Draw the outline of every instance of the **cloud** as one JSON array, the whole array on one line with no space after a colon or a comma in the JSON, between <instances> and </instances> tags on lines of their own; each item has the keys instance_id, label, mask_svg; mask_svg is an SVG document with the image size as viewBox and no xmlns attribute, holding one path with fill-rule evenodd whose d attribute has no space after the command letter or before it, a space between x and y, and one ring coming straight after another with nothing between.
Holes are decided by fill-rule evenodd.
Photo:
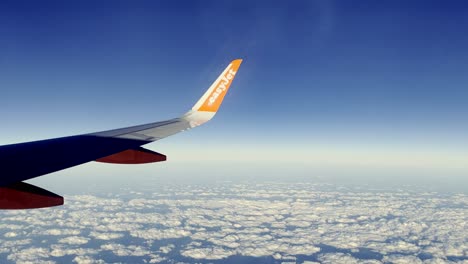
<instances>
[{"instance_id":1,"label":"cloud","mask_svg":"<svg viewBox=\"0 0 468 264\"><path fill-rule=\"evenodd\" d=\"M170 245L164 246L159 248L159 251L164 254L167 254L171 252L175 247L176 246L172 244L168 244Z\"/></svg>"},{"instance_id":2,"label":"cloud","mask_svg":"<svg viewBox=\"0 0 468 264\"><path fill-rule=\"evenodd\" d=\"M455 263L457 262L450 261L446 259L438 258L435 258L431 259L427 259L422 262L425 264L446 264Z\"/></svg>"},{"instance_id":3,"label":"cloud","mask_svg":"<svg viewBox=\"0 0 468 264\"><path fill-rule=\"evenodd\" d=\"M233 255L235 255L235 251L229 250L219 247L211 247L209 248L189 248L182 250L180 254L183 256L188 257L195 259L199 259L216 260L223 259Z\"/></svg>"},{"instance_id":4,"label":"cloud","mask_svg":"<svg viewBox=\"0 0 468 264\"><path fill-rule=\"evenodd\" d=\"M87 244L89 240L89 239L85 237L73 236L69 236L71 237L66 237L59 240L59 243L61 243L73 245L80 245Z\"/></svg>"},{"instance_id":5,"label":"cloud","mask_svg":"<svg viewBox=\"0 0 468 264\"><path fill-rule=\"evenodd\" d=\"M49 256L49 251L47 248L37 247L30 247L32 248L22 249L14 252L8 255L7 259L11 261L13 261L17 263L39 263L37 262L46 263L56 263L53 261L45 261L41 260Z\"/></svg>"},{"instance_id":6,"label":"cloud","mask_svg":"<svg viewBox=\"0 0 468 264\"><path fill-rule=\"evenodd\" d=\"M191 232L181 229L160 229L150 228L152 229L140 230L134 230L130 231L130 236L146 239L160 240L163 239L172 239L186 237L192 235Z\"/></svg>"},{"instance_id":7,"label":"cloud","mask_svg":"<svg viewBox=\"0 0 468 264\"><path fill-rule=\"evenodd\" d=\"M78 247L70 247L69 245L65 244L53 244L52 246L51 244L51 249L49 255L53 257L74 256L80 256L95 255L99 253L99 249L90 248Z\"/></svg>"},{"instance_id":8,"label":"cloud","mask_svg":"<svg viewBox=\"0 0 468 264\"><path fill-rule=\"evenodd\" d=\"M17 230L22 229L23 227L22 225L12 224L8 224L0 223L0 229Z\"/></svg>"},{"instance_id":9,"label":"cloud","mask_svg":"<svg viewBox=\"0 0 468 264\"><path fill-rule=\"evenodd\" d=\"M100 259L98 260L91 258L93 257L85 256L76 256L73 260L73 262L75 262L79 264L98 264L105 263L104 261Z\"/></svg>"},{"instance_id":10,"label":"cloud","mask_svg":"<svg viewBox=\"0 0 468 264\"><path fill-rule=\"evenodd\" d=\"M355 258L349 254L341 253L327 253L325 254L320 254L318 258L321 263L326 264L356 264L363 263L370 264L381 264L382 262L378 260L363 260Z\"/></svg>"},{"instance_id":11,"label":"cloud","mask_svg":"<svg viewBox=\"0 0 468 264\"><path fill-rule=\"evenodd\" d=\"M92 231L89 235L90 237L94 237L95 239L104 240L113 240L124 237L124 234L120 233L103 233Z\"/></svg>"},{"instance_id":12,"label":"cloud","mask_svg":"<svg viewBox=\"0 0 468 264\"><path fill-rule=\"evenodd\" d=\"M29 245L32 243L32 239L16 239L18 240L13 240L1 241L0 239L1 246L0 248L7 249L25 247L23 246Z\"/></svg>"},{"instance_id":13,"label":"cloud","mask_svg":"<svg viewBox=\"0 0 468 264\"><path fill-rule=\"evenodd\" d=\"M467 195L443 195L402 191L388 192L353 191L315 184L286 184L266 183L262 184L233 184L221 187L172 186L142 198L127 200L117 197L71 196L67 205L58 209L8 212L2 212L0 252L5 254L9 260L21 262L54 261L60 262L66 256L78 263L125 262L125 257L136 257L151 263L174 261L181 257L196 260L221 260L236 256L257 258L270 257L284 262L291 261L299 256L308 256L324 263L380 263L384 262L405 263L436 263L449 257L466 258L467 246L465 242L468 233L465 229ZM369 259L361 259L363 252L368 252ZM422 255L429 256L429 261L418 258Z\"/></svg>"},{"instance_id":14,"label":"cloud","mask_svg":"<svg viewBox=\"0 0 468 264\"><path fill-rule=\"evenodd\" d=\"M155 263L166 262L167 258L154 254L150 254L149 257L150 255L150 261L149 259L148 263ZM183 262L179 262L177 263L181 263Z\"/></svg>"},{"instance_id":15,"label":"cloud","mask_svg":"<svg viewBox=\"0 0 468 264\"><path fill-rule=\"evenodd\" d=\"M4 234L4 237L8 238L12 238L18 236L18 234L14 232L8 232Z\"/></svg>"},{"instance_id":16,"label":"cloud","mask_svg":"<svg viewBox=\"0 0 468 264\"><path fill-rule=\"evenodd\" d=\"M385 263L404 264L421 264L423 263L422 260L415 256L409 255L391 254L393 255L384 256L383 260Z\"/></svg>"},{"instance_id":17,"label":"cloud","mask_svg":"<svg viewBox=\"0 0 468 264\"><path fill-rule=\"evenodd\" d=\"M52 229L42 230L38 232L38 231L32 233L43 235L61 236L66 235L79 235L81 231L76 229L60 229L54 228Z\"/></svg>"},{"instance_id":18,"label":"cloud","mask_svg":"<svg viewBox=\"0 0 468 264\"><path fill-rule=\"evenodd\" d=\"M135 246L133 245L127 246L120 244L106 244L101 246L102 251L103 250L112 251L115 255L120 256L139 256L139 257L147 255L151 253L152 252L143 247L139 246Z\"/></svg>"}]
</instances>

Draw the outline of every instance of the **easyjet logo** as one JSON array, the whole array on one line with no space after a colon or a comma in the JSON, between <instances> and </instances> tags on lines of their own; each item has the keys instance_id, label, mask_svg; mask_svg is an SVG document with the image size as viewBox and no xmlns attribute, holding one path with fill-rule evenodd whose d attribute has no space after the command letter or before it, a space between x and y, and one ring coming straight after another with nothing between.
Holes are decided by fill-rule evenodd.
<instances>
[{"instance_id":1,"label":"easyjet logo","mask_svg":"<svg viewBox=\"0 0 468 264\"><path fill-rule=\"evenodd\" d=\"M230 70L226 73L228 74L223 75L217 87L210 97L208 101L208 105L210 106L214 103L221 93L223 93L229 87L229 83L231 82L234 77L236 73L236 71L229 69Z\"/></svg>"}]
</instances>

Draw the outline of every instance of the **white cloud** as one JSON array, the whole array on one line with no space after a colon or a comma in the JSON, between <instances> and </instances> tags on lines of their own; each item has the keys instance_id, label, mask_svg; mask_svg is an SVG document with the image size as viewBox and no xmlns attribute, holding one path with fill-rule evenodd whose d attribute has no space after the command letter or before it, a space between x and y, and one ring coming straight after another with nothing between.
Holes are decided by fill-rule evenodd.
<instances>
[{"instance_id":1,"label":"white cloud","mask_svg":"<svg viewBox=\"0 0 468 264\"><path fill-rule=\"evenodd\" d=\"M320 262L320 263L327 264L358 264L362 263L371 264L379 264L383 263L377 260L362 260L355 258L348 254L340 253L327 253L325 254L320 254L318 258Z\"/></svg>"},{"instance_id":2,"label":"white cloud","mask_svg":"<svg viewBox=\"0 0 468 264\"><path fill-rule=\"evenodd\" d=\"M69 236L71 237L66 237L59 240L58 242L61 243L73 245L80 245L87 244L89 240L89 239L85 237L75 236Z\"/></svg>"},{"instance_id":3,"label":"white cloud","mask_svg":"<svg viewBox=\"0 0 468 264\"><path fill-rule=\"evenodd\" d=\"M126 245L111 243L113 244L106 244L101 246L101 249L104 250L112 251L115 255L120 256L143 256L147 255L151 253L152 252L145 248L144 247L131 245L129 246L124 246Z\"/></svg>"},{"instance_id":4,"label":"white cloud","mask_svg":"<svg viewBox=\"0 0 468 264\"><path fill-rule=\"evenodd\" d=\"M1 248L9 250L12 248L21 248L32 243L32 240L30 239L16 239L18 240L13 240L1 241L0 239L1 244Z\"/></svg>"},{"instance_id":5,"label":"white cloud","mask_svg":"<svg viewBox=\"0 0 468 264\"><path fill-rule=\"evenodd\" d=\"M466 257L468 253L468 247L467 243L460 244L456 243L455 244L447 245L445 245L445 255L447 256Z\"/></svg>"},{"instance_id":6,"label":"white cloud","mask_svg":"<svg viewBox=\"0 0 468 264\"><path fill-rule=\"evenodd\" d=\"M8 232L4 234L4 237L8 238L12 238L17 236L19 235L15 232Z\"/></svg>"},{"instance_id":7,"label":"white cloud","mask_svg":"<svg viewBox=\"0 0 468 264\"><path fill-rule=\"evenodd\" d=\"M6 253L10 252L10 249L8 248L6 248L2 246L1 248L0 246L0 254ZM0 241L0 245L2 245L2 241Z\"/></svg>"},{"instance_id":8,"label":"white cloud","mask_svg":"<svg viewBox=\"0 0 468 264\"><path fill-rule=\"evenodd\" d=\"M385 253L389 252L408 253L406 254L414 253L418 253L420 249L419 247L412 243L407 242L405 241L399 240L399 241L388 243L381 243L380 247L380 251Z\"/></svg>"},{"instance_id":9,"label":"white cloud","mask_svg":"<svg viewBox=\"0 0 468 264\"><path fill-rule=\"evenodd\" d=\"M69 255L85 256L86 255L94 255L99 253L98 249L91 248L77 247L79 248L72 247L66 244L54 244L56 245L51 245L50 256L57 257L61 257Z\"/></svg>"},{"instance_id":10,"label":"white cloud","mask_svg":"<svg viewBox=\"0 0 468 264\"><path fill-rule=\"evenodd\" d=\"M82 232L80 230L76 229L61 229L53 228L51 229L43 230L39 232L32 232L34 233L42 235L63 236L61 235L78 235Z\"/></svg>"},{"instance_id":11,"label":"white cloud","mask_svg":"<svg viewBox=\"0 0 468 264\"><path fill-rule=\"evenodd\" d=\"M209 248L189 248L181 251L181 255L187 257L193 258L196 259L200 259L217 260L226 258L230 256L235 255L235 251L229 250L219 247L211 247Z\"/></svg>"},{"instance_id":12,"label":"white cloud","mask_svg":"<svg viewBox=\"0 0 468 264\"><path fill-rule=\"evenodd\" d=\"M421 264L423 263L419 258L415 256L409 255L391 254L393 255L384 256L383 261L384 262L398 264Z\"/></svg>"},{"instance_id":13,"label":"white cloud","mask_svg":"<svg viewBox=\"0 0 468 264\"><path fill-rule=\"evenodd\" d=\"M104 261L99 259L100 260L93 259L92 257L86 256L76 256L73 260L73 262L76 262L78 264L100 264L105 263Z\"/></svg>"},{"instance_id":14,"label":"white cloud","mask_svg":"<svg viewBox=\"0 0 468 264\"><path fill-rule=\"evenodd\" d=\"M153 254L149 254L150 258L149 263L155 263L166 262L167 258L159 256L160 255ZM180 263L182 262L177 262Z\"/></svg>"},{"instance_id":15,"label":"white cloud","mask_svg":"<svg viewBox=\"0 0 468 264\"><path fill-rule=\"evenodd\" d=\"M163 246L159 248L159 251L164 254L167 254L171 252L175 247L176 246L172 244L168 244L170 245Z\"/></svg>"},{"instance_id":16,"label":"white cloud","mask_svg":"<svg viewBox=\"0 0 468 264\"><path fill-rule=\"evenodd\" d=\"M422 262L425 264L445 264L456 263L451 261L450 261L446 259L438 258L435 258L431 259L427 259ZM463 261L462 263L464 263Z\"/></svg>"},{"instance_id":17,"label":"white cloud","mask_svg":"<svg viewBox=\"0 0 468 264\"><path fill-rule=\"evenodd\" d=\"M45 263L56 263L53 261L45 261L44 259L48 258L49 254L49 250L46 248L41 248L33 247L31 248L18 250L8 255L7 259L13 261L17 263L40 263L38 262Z\"/></svg>"},{"instance_id":18,"label":"white cloud","mask_svg":"<svg viewBox=\"0 0 468 264\"><path fill-rule=\"evenodd\" d=\"M0 229L4 229L17 230L24 228L23 227L22 225L12 224L8 224L0 223Z\"/></svg>"},{"instance_id":19,"label":"white cloud","mask_svg":"<svg viewBox=\"0 0 468 264\"><path fill-rule=\"evenodd\" d=\"M106 233L94 232L94 231L90 233L90 236L96 238L94 239L105 240L113 240L124 237L124 234L120 233Z\"/></svg>"},{"instance_id":20,"label":"white cloud","mask_svg":"<svg viewBox=\"0 0 468 264\"><path fill-rule=\"evenodd\" d=\"M176 238L187 237L191 235L191 232L181 229L160 229L150 228L152 229L142 230L132 230L130 233L131 236L137 237L145 239L153 239L157 240L166 239L172 239Z\"/></svg>"}]
</instances>

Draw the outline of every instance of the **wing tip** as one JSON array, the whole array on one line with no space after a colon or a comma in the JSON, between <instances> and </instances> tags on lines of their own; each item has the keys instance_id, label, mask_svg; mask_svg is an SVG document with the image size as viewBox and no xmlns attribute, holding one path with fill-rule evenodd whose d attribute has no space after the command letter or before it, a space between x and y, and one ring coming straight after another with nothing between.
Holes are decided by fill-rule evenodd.
<instances>
[{"instance_id":1,"label":"wing tip","mask_svg":"<svg viewBox=\"0 0 468 264\"><path fill-rule=\"evenodd\" d=\"M244 59L237 58L239 59L234 59L220 75L195 105L192 109L192 111L214 112L215 113L217 112L229 88L232 83L241 64Z\"/></svg>"}]
</instances>

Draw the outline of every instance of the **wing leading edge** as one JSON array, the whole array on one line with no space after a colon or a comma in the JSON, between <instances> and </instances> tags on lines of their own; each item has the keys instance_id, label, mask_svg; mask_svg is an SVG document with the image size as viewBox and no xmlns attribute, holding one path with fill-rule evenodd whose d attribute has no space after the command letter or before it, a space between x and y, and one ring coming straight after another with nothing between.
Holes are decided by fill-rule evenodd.
<instances>
[{"instance_id":1,"label":"wing leading edge","mask_svg":"<svg viewBox=\"0 0 468 264\"><path fill-rule=\"evenodd\" d=\"M240 66L242 59L232 61L205 93L189 111L180 117L164 121L135 126L89 134L1 146L0 147L0 186L6 186L29 179L92 161L97 161L115 163L135 164L149 162L155 162L165 160L164 155L141 148L140 146L198 126L212 119L218 110Z\"/></svg>"}]
</instances>

